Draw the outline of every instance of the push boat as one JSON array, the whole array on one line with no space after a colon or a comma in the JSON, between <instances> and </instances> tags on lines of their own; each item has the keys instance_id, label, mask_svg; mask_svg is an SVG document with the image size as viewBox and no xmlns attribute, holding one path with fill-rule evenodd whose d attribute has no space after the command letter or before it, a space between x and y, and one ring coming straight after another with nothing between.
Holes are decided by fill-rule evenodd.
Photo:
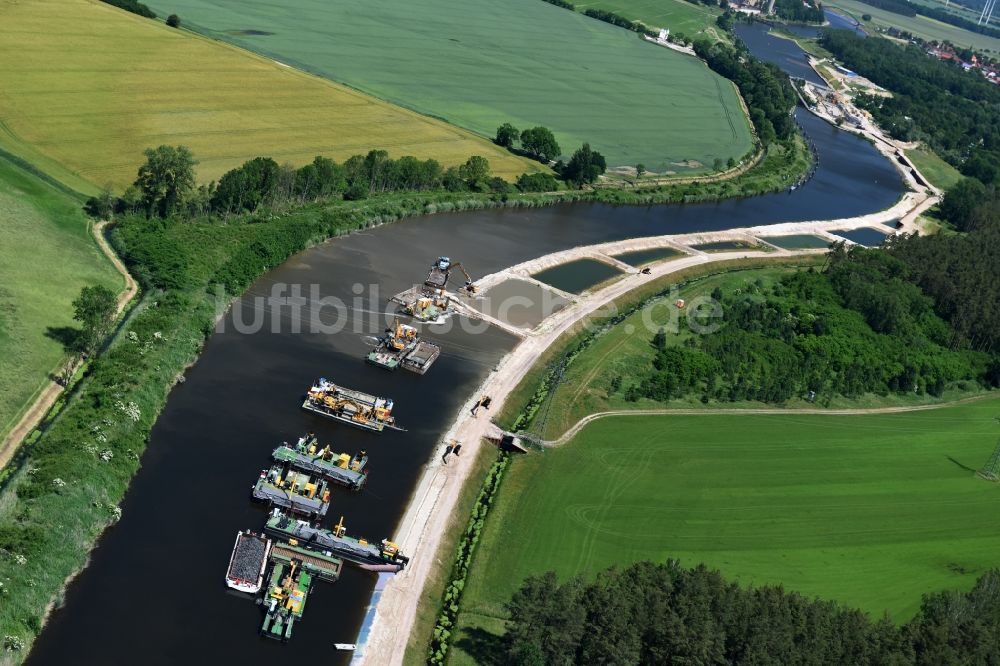
<instances>
[{"instance_id":1,"label":"push boat","mask_svg":"<svg viewBox=\"0 0 1000 666\"><path fill-rule=\"evenodd\" d=\"M302 405L304 409L335 420L364 429L379 432L386 428L403 430L395 425L395 420L391 413L393 408L393 401L359 391L343 388L321 377L309 390Z\"/></svg>"},{"instance_id":2,"label":"push boat","mask_svg":"<svg viewBox=\"0 0 1000 666\"><path fill-rule=\"evenodd\" d=\"M366 468L368 457L366 452L362 451L352 456L346 453L333 453L328 445L320 450L315 436L310 434L299 438L294 448L285 444L276 448L272 453L272 459L279 463L285 463L296 469L320 476L333 483L355 490L360 490L366 482L368 472Z\"/></svg>"},{"instance_id":3,"label":"push boat","mask_svg":"<svg viewBox=\"0 0 1000 666\"><path fill-rule=\"evenodd\" d=\"M295 469L291 466L278 463L261 472L259 479L253 488L252 494L255 499L308 516L322 517L326 515L330 501L330 493L327 480L321 477L315 478L306 472Z\"/></svg>"},{"instance_id":4,"label":"push boat","mask_svg":"<svg viewBox=\"0 0 1000 666\"><path fill-rule=\"evenodd\" d=\"M226 577L226 585L235 590L251 594L259 592L263 584L265 572L272 547L272 542L265 537L248 530L244 532L238 532L227 570Z\"/></svg>"},{"instance_id":5,"label":"push boat","mask_svg":"<svg viewBox=\"0 0 1000 666\"><path fill-rule=\"evenodd\" d=\"M329 553L333 556L355 564L366 570L396 572L402 570L410 559L400 553L398 545L386 539L377 544L371 543L364 539L347 536L342 517L332 531L311 526L308 522L294 519L275 509L269 517L265 525L264 532L277 539L281 539L300 547Z\"/></svg>"}]
</instances>

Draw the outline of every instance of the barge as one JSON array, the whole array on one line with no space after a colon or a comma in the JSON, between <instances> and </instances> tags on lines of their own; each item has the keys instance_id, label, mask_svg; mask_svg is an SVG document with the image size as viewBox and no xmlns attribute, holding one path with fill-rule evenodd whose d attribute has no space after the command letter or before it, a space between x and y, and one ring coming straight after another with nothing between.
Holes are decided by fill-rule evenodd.
<instances>
[{"instance_id":1,"label":"barge","mask_svg":"<svg viewBox=\"0 0 1000 666\"><path fill-rule=\"evenodd\" d=\"M367 357L368 362L389 370L394 370L399 367L424 375L441 353L440 346L422 340L414 327L400 324L397 318L393 328L386 329L386 335L379 340L379 344Z\"/></svg>"},{"instance_id":2,"label":"barge","mask_svg":"<svg viewBox=\"0 0 1000 666\"><path fill-rule=\"evenodd\" d=\"M420 341L411 352L404 357L401 363L402 367L406 370L420 374L425 374L427 371L440 355L441 349L439 346L425 341Z\"/></svg>"},{"instance_id":3,"label":"barge","mask_svg":"<svg viewBox=\"0 0 1000 666\"><path fill-rule=\"evenodd\" d=\"M244 532L238 532L225 577L226 585L232 589L251 594L256 594L262 587L269 554L272 548L272 542L265 537L248 530Z\"/></svg>"},{"instance_id":4,"label":"barge","mask_svg":"<svg viewBox=\"0 0 1000 666\"><path fill-rule=\"evenodd\" d=\"M397 318L392 328L387 328L383 337L379 338L377 346L367 355L367 361L377 366L394 371L406 356L415 349L420 340L417 329L412 326L400 324Z\"/></svg>"},{"instance_id":5,"label":"barge","mask_svg":"<svg viewBox=\"0 0 1000 666\"><path fill-rule=\"evenodd\" d=\"M259 479L253 488L252 494L255 499L280 507L288 509L293 512L311 517L324 517L329 507L330 493L326 479L320 477L314 478L306 472L294 469L290 465L276 464L261 472Z\"/></svg>"},{"instance_id":6,"label":"barge","mask_svg":"<svg viewBox=\"0 0 1000 666\"><path fill-rule=\"evenodd\" d=\"M352 456L346 453L333 453L329 445L319 450L315 436L310 434L299 439L294 448L284 444L276 448L272 453L272 458L277 462L287 464L296 469L320 476L333 483L355 490L360 490L366 482L368 472L366 468L368 457L364 450Z\"/></svg>"},{"instance_id":7,"label":"barge","mask_svg":"<svg viewBox=\"0 0 1000 666\"><path fill-rule=\"evenodd\" d=\"M295 559L288 563L274 563L267 590L262 601L265 607L265 615L260 630L262 636L286 642L291 637L294 623L302 617L307 599L312 586L312 575Z\"/></svg>"},{"instance_id":8,"label":"barge","mask_svg":"<svg viewBox=\"0 0 1000 666\"><path fill-rule=\"evenodd\" d=\"M334 556L355 564L366 570L399 572L410 560L399 551L398 545L386 539L377 544L371 543L364 539L346 536L346 530L343 525L343 516L333 531L311 526L308 522L291 518L276 509L267 520L264 530L268 534L277 539L285 540L294 545L329 553Z\"/></svg>"},{"instance_id":9,"label":"barge","mask_svg":"<svg viewBox=\"0 0 1000 666\"><path fill-rule=\"evenodd\" d=\"M270 555L270 562L277 564L289 564L294 561L298 561L300 566L316 579L328 582L336 582L340 577L343 566L343 560L334 556L330 553L311 551L289 543L275 542Z\"/></svg>"},{"instance_id":10,"label":"barge","mask_svg":"<svg viewBox=\"0 0 1000 666\"><path fill-rule=\"evenodd\" d=\"M403 313L423 322L439 323L447 316L453 313L455 309L451 302L451 298L441 289L433 289L426 287L417 286L395 295L389 300L400 305L400 309Z\"/></svg>"},{"instance_id":11,"label":"barge","mask_svg":"<svg viewBox=\"0 0 1000 666\"><path fill-rule=\"evenodd\" d=\"M309 390L302 405L304 409L335 420L364 429L379 432L386 428L403 430L395 425L395 420L391 413L393 408L393 401L359 391L343 388L321 377Z\"/></svg>"}]
</instances>

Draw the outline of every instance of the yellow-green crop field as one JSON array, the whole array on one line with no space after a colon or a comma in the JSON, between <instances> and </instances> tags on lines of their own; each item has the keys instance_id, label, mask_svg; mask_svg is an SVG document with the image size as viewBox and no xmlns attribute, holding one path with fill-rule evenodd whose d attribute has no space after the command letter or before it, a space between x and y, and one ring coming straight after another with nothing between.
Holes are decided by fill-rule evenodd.
<instances>
[{"instance_id":1,"label":"yellow-green crop field","mask_svg":"<svg viewBox=\"0 0 1000 666\"><path fill-rule=\"evenodd\" d=\"M510 178L540 165L513 155L474 134L277 63L92 0L4 0L0 6L0 147L25 158L79 191L91 192L108 183L119 189L132 181L145 148L162 144L186 144L199 160L198 177L207 182L254 155L269 155L280 162L303 163L320 154L340 160L376 147L388 150L394 157L408 154L452 165L476 153L489 159L495 173Z\"/></svg>"}]
</instances>

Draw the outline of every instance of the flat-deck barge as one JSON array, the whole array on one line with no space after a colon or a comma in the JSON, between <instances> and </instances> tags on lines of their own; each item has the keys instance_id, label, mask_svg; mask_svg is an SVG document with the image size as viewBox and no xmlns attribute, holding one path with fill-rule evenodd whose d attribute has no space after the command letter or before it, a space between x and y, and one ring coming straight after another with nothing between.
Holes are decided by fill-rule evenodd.
<instances>
[{"instance_id":1,"label":"flat-deck barge","mask_svg":"<svg viewBox=\"0 0 1000 666\"><path fill-rule=\"evenodd\" d=\"M425 374L441 353L441 348L437 345L424 341L420 341L411 352L404 357L401 364L404 369L420 374Z\"/></svg>"},{"instance_id":2,"label":"flat-deck barge","mask_svg":"<svg viewBox=\"0 0 1000 666\"><path fill-rule=\"evenodd\" d=\"M255 499L280 507L288 509L293 512L311 517L322 517L326 515L330 501L330 493L327 480L321 477L314 478L308 473L279 463L261 472L259 479L253 488L252 494Z\"/></svg>"},{"instance_id":3,"label":"flat-deck barge","mask_svg":"<svg viewBox=\"0 0 1000 666\"><path fill-rule=\"evenodd\" d=\"M285 540L294 545L329 553L333 556L353 563L367 570L378 571L401 571L410 559L400 553L397 544L384 539L377 545L362 539L346 536L342 518L332 531L311 526L308 522L294 519L275 509L265 524L265 532L275 538Z\"/></svg>"},{"instance_id":4,"label":"flat-deck barge","mask_svg":"<svg viewBox=\"0 0 1000 666\"><path fill-rule=\"evenodd\" d=\"M368 457L366 452L362 451L352 456L346 453L333 453L329 445L319 450L315 436L310 434L300 438L294 448L285 444L276 448L272 453L273 460L280 463L285 463L297 469L321 476L333 483L355 490L360 490L366 482L368 472L366 468Z\"/></svg>"},{"instance_id":5,"label":"flat-deck barge","mask_svg":"<svg viewBox=\"0 0 1000 666\"><path fill-rule=\"evenodd\" d=\"M402 430L395 425L395 420L391 413L393 408L393 401L355 390L347 389L321 377L309 390L302 405L304 409L353 426L377 432L386 428Z\"/></svg>"}]
</instances>

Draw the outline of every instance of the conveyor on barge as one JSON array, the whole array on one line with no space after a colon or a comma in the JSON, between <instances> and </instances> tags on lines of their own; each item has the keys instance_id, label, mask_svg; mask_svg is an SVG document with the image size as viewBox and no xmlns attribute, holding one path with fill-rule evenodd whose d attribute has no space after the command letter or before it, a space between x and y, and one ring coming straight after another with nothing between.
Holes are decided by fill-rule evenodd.
<instances>
[{"instance_id":1,"label":"conveyor on barge","mask_svg":"<svg viewBox=\"0 0 1000 666\"><path fill-rule=\"evenodd\" d=\"M276 448L272 453L272 457L276 462L285 463L297 469L321 476L331 482L355 490L360 490L366 482L368 473L366 467L368 459L367 453L363 451L351 456L346 453L333 453L329 446L319 449L314 435L310 434L299 438L294 448L285 444Z\"/></svg>"},{"instance_id":2,"label":"conveyor on barge","mask_svg":"<svg viewBox=\"0 0 1000 666\"><path fill-rule=\"evenodd\" d=\"M400 553L397 544L384 539L378 544L371 543L366 540L347 536L343 523L343 516L333 531L311 526L308 522L288 517L279 510L275 510L269 517L265 525L264 532L277 539L286 540L294 545L329 553L371 571L399 571L405 567L410 559Z\"/></svg>"},{"instance_id":3,"label":"conveyor on barge","mask_svg":"<svg viewBox=\"0 0 1000 666\"><path fill-rule=\"evenodd\" d=\"M309 390L303 403L302 408L329 418L361 428L377 432L387 428L398 430L404 430L395 425L395 420L391 413L393 408L393 401L355 390L347 389L321 377Z\"/></svg>"}]
</instances>

